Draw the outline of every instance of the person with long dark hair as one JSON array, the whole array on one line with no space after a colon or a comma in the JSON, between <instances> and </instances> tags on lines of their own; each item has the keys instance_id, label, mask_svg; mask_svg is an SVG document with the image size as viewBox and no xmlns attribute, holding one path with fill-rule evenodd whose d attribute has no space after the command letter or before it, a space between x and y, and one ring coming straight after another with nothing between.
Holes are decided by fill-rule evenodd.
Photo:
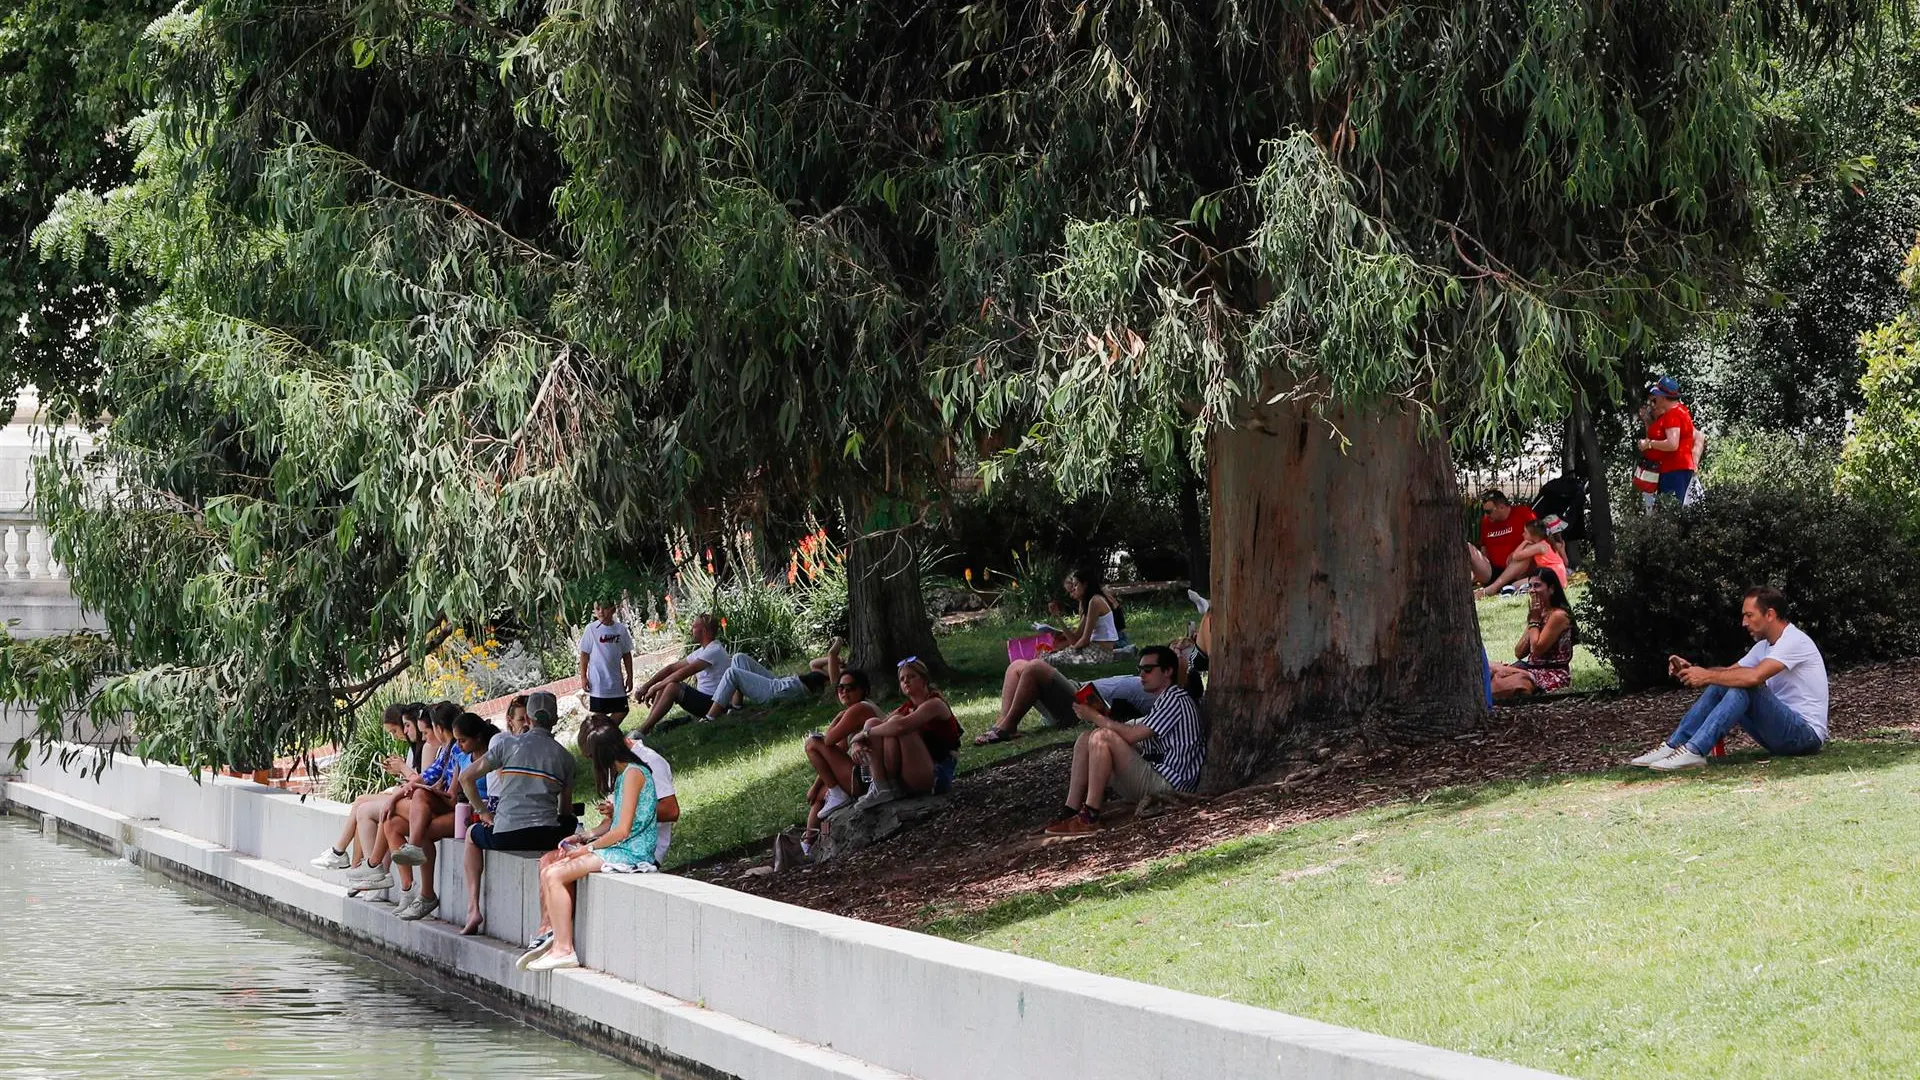
<instances>
[{"instance_id":1,"label":"person with long dark hair","mask_svg":"<svg viewBox=\"0 0 1920 1080\"><path fill-rule=\"evenodd\" d=\"M1118 602L1108 590L1104 577L1097 567L1086 567L1073 571L1064 582L1065 589L1078 606L1079 624L1073 631L1054 631L1054 650L1048 659L1051 664L1098 664L1112 661L1117 649L1124 644L1124 616Z\"/></svg>"},{"instance_id":2,"label":"person with long dark hair","mask_svg":"<svg viewBox=\"0 0 1920 1080\"><path fill-rule=\"evenodd\" d=\"M319 869L344 870L360 876L373 876L384 857L384 848L378 839L380 822L389 814L400 789L420 776L424 736L420 730L426 706L420 703L393 703L385 708L381 722L382 730L389 740L405 745L403 752L385 756L380 764L383 771L400 782L383 790L360 796L354 801L335 844L310 862Z\"/></svg>"},{"instance_id":3,"label":"person with long dark hair","mask_svg":"<svg viewBox=\"0 0 1920 1080\"><path fill-rule=\"evenodd\" d=\"M460 774L471 762L456 740L455 725L463 710L455 703L442 701L429 708L429 741L438 748L433 762L396 802L395 808L383 824L383 832L403 891L413 890L414 867L418 867L419 886L413 898L396 912L399 918L415 922L436 912L439 905L435 882L438 840L451 838L454 831L454 809Z\"/></svg>"},{"instance_id":4,"label":"person with long dark hair","mask_svg":"<svg viewBox=\"0 0 1920 1080\"><path fill-rule=\"evenodd\" d=\"M577 882L597 872L635 873L655 870L657 802L652 777L617 725L609 723L595 726L584 741L599 792L612 798L611 813L597 832L562 840L563 857L544 866L540 873L541 933L516 963L523 970L550 970L579 966L574 939L574 911Z\"/></svg>"},{"instance_id":5,"label":"person with long dark hair","mask_svg":"<svg viewBox=\"0 0 1920 1080\"><path fill-rule=\"evenodd\" d=\"M1566 689L1570 684L1570 664L1577 633L1570 601L1560 576L1553 567L1542 567L1534 573L1530 594L1527 627L1514 647L1516 662L1495 664L1492 668L1492 693L1497 700L1536 693L1550 693Z\"/></svg>"},{"instance_id":6,"label":"person with long dark hair","mask_svg":"<svg viewBox=\"0 0 1920 1080\"><path fill-rule=\"evenodd\" d=\"M501 733L498 727L471 712L463 712L454 721L453 736L468 765L485 754L491 745L493 738ZM485 859L479 848L464 844L463 866L469 906L468 917L461 931L462 936L478 934L482 927L480 892L482 874L480 864ZM459 811L459 804L467 803L470 811L483 810L490 815L497 809L498 799L489 793L485 776L478 777L475 785L479 803L471 805L456 774L456 816ZM524 700L520 712L524 715ZM456 823L455 834L460 831Z\"/></svg>"},{"instance_id":7,"label":"person with long dark hair","mask_svg":"<svg viewBox=\"0 0 1920 1080\"><path fill-rule=\"evenodd\" d=\"M809 845L818 838L820 820L852 802L861 792L856 766L849 749L850 738L882 715L870 701L871 685L868 676L857 668L841 669L837 654L831 657L830 671L838 701L844 708L825 730L809 734L803 742L803 750L817 777L808 792L808 813L801 843Z\"/></svg>"}]
</instances>

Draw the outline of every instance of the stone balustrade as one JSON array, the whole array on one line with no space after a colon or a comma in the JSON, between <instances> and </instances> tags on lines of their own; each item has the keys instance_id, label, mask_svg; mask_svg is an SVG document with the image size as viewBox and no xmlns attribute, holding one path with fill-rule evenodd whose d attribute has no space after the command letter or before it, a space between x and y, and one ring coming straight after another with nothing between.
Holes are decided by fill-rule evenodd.
<instances>
[{"instance_id":1,"label":"stone balustrade","mask_svg":"<svg viewBox=\"0 0 1920 1080\"><path fill-rule=\"evenodd\" d=\"M0 511L0 578L15 581L66 581L67 573L54 554L51 535L45 526L24 513Z\"/></svg>"}]
</instances>

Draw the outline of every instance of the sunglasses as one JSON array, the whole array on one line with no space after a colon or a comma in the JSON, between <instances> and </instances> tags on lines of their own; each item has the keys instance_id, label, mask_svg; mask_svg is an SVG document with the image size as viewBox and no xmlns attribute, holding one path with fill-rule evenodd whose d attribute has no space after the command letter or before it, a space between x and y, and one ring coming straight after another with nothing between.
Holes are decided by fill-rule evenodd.
<instances>
[{"instance_id":1,"label":"sunglasses","mask_svg":"<svg viewBox=\"0 0 1920 1080\"><path fill-rule=\"evenodd\" d=\"M853 682L841 682L836 684L836 691L843 691L859 690L858 684Z\"/></svg>"},{"instance_id":2,"label":"sunglasses","mask_svg":"<svg viewBox=\"0 0 1920 1080\"><path fill-rule=\"evenodd\" d=\"M1138 667L1138 672L1145 673L1160 670L1172 670L1171 668L1167 668L1163 665L1155 664L1143 664Z\"/></svg>"},{"instance_id":3,"label":"sunglasses","mask_svg":"<svg viewBox=\"0 0 1920 1080\"><path fill-rule=\"evenodd\" d=\"M904 668L911 664L917 663L919 659L917 656L910 656L897 663L896 668Z\"/></svg>"}]
</instances>

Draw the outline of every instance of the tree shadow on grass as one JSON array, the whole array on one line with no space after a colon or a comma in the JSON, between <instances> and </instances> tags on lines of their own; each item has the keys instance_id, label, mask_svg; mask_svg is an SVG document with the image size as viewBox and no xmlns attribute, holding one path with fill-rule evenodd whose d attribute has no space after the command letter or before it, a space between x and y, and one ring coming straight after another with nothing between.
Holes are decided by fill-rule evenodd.
<instances>
[{"instance_id":1,"label":"tree shadow on grass","mask_svg":"<svg viewBox=\"0 0 1920 1080\"><path fill-rule=\"evenodd\" d=\"M1438 789L1418 800L1372 809L1368 827L1404 827L1423 819L1437 823L1511 798L1573 781L1615 780L1627 785L1649 782L1702 783L1729 788L1751 784L1756 779L1809 776L1887 769L1920 757L1920 740L1835 742L1818 755L1795 757L1772 756L1757 750L1729 754L1704 771L1662 774L1628 766L1597 772L1554 774ZM1242 838L1173 857L1162 862L1066 887L1013 897L978 912L933 919L925 928L929 933L963 940L1066 908L1079 901L1177 889L1198 878L1228 872L1268 857L1308 851L1331 842L1326 829L1290 828L1283 831ZM1354 816L1345 814L1307 824L1318 825Z\"/></svg>"}]
</instances>

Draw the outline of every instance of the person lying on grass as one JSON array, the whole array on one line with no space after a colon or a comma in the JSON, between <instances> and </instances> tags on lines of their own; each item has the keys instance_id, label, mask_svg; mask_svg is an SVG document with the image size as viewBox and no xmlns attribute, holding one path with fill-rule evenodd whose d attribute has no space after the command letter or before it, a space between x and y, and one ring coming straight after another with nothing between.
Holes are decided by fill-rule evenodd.
<instances>
[{"instance_id":1,"label":"person lying on grass","mask_svg":"<svg viewBox=\"0 0 1920 1080\"><path fill-rule=\"evenodd\" d=\"M653 873L657 838L657 801L653 778L617 726L606 723L593 729L584 740L600 794L612 796L611 812L598 832L565 838L560 844L559 857L544 864L540 874L541 927L532 944L515 963L522 970L545 971L579 966L574 939L574 918L577 883L593 873Z\"/></svg>"},{"instance_id":2,"label":"person lying on grass","mask_svg":"<svg viewBox=\"0 0 1920 1080\"><path fill-rule=\"evenodd\" d=\"M390 742L405 744L406 751L383 758L380 764L382 771L399 782L380 791L360 796L352 804L338 841L310 862L312 866L327 870L347 870L357 876L369 876L384 859L384 846L378 838L380 824L392 810L394 800L404 785L418 778L423 763L424 736L421 732L426 706L422 703L394 703L385 708L380 725Z\"/></svg>"},{"instance_id":3,"label":"person lying on grass","mask_svg":"<svg viewBox=\"0 0 1920 1080\"><path fill-rule=\"evenodd\" d=\"M938 793L950 786L957 766L957 753L963 732L954 713L930 679L929 668L915 656L897 664L899 688L907 700L883 719L870 719L848 741L854 759L867 765L873 781L868 791L854 804L857 811L899 798Z\"/></svg>"},{"instance_id":4,"label":"person lying on grass","mask_svg":"<svg viewBox=\"0 0 1920 1080\"><path fill-rule=\"evenodd\" d=\"M746 703L769 704L803 699L825 687L829 681L829 675L813 670L797 675L778 676L746 652L732 654L728 667L722 672L713 696L713 700L704 718L710 721L719 718L724 712Z\"/></svg>"},{"instance_id":5,"label":"person lying on grass","mask_svg":"<svg viewBox=\"0 0 1920 1080\"><path fill-rule=\"evenodd\" d=\"M1553 570L1544 567L1533 576L1526 627L1515 647L1516 663L1492 665L1492 694L1499 701L1536 693L1553 693L1570 687L1570 664L1577 633L1573 620L1571 605L1561 580Z\"/></svg>"},{"instance_id":6,"label":"person lying on grass","mask_svg":"<svg viewBox=\"0 0 1920 1080\"><path fill-rule=\"evenodd\" d=\"M709 613L699 613L692 619L688 631L695 645L681 661L668 665L648 678L636 691L635 697L650 708L639 730L641 735L650 734L676 704L695 720L705 720L712 709L723 672L731 666L731 654L718 639L720 627L717 618Z\"/></svg>"},{"instance_id":7,"label":"person lying on grass","mask_svg":"<svg viewBox=\"0 0 1920 1080\"><path fill-rule=\"evenodd\" d=\"M1075 742L1064 814L1046 827L1047 835L1066 836L1086 834L1098 829L1098 818L1108 787L1123 801L1134 801L1159 793L1196 791L1205 755L1204 733L1197 704L1175 681L1179 664L1177 651L1164 645L1143 649L1137 665L1142 686L1155 698L1152 709L1143 720L1121 723L1084 703L1076 703L1076 714L1095 726Z\"/></svg>"},{"instance_id":8,"label":"person lying on grass","mask_svg":"<svg viewBox=\"0 0 1920 1080\"><path fill-rule=\"evenodd\" d=\"M1733 667L1704 667L1675 655L1669 659L1669 674L1686 685L1705 690L1665 742L1630 763L1661 772L1704 767L1709 751L1735 726L1743 727L1767 752L1778 755L1816 754L1828 739L1828 679L1822 655L1809 637L1786 619L1787 599L1781 591L1768 585L1748 589L1743 598L1742 624L1756 644Z\"/></svg>"},{"instance_id":9,"label":"person lying on grass","mask_svg":"<svg viewBox=\"0 0 1920 1080\"><path fill-rule=\"evenodd\" d=\"M842 709L825 730L811 733L803 740L803 750L816 777L808 793L808 815L802 838L803 845L810 845L819 837L819 822L854 801L861 793L861 786L848 741L871 722L881 719L879 711L870 701L871 685L866 672L856 669L841 669L837 652L830 651L828 672Z\"/></svg>"}]
</instances>

